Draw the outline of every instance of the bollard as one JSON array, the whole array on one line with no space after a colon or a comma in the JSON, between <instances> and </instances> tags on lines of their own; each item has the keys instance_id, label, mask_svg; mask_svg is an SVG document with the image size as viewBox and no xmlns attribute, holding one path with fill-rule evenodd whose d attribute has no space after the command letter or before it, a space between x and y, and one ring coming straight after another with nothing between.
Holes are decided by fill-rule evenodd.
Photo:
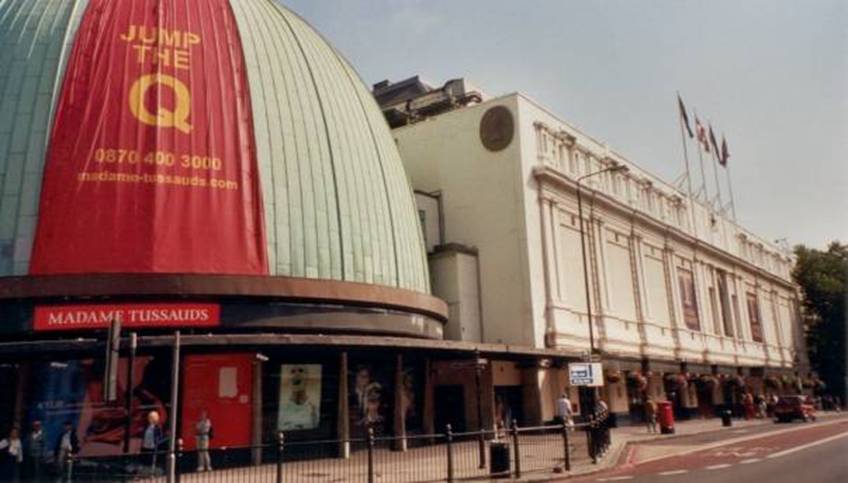
<instances>
[{"instance_id":1,"label":"bollard","mask_svg":"<svg viewBox=\"0 0 848 483\"><path fill-rule=\"evenodd\" d=\"M453 483L454 479L454 470L453 451L452 444L453 438L452 427L449 423L446 426L446 439L447 461L447 483Z\"/></svg>"},{"instance_id":2,"label":"bollard","mask_svg":"<svg viewBox=\"0 0 848 483\"><path fill-rule=\"evenodd\" d=\"M565 471L571 471L570 454L569 443L568 426L567 421L564 421L562 425L562 431L564 454L564 463Z\"/></svg>"},{"instance_id":3,"label":"bollard","mask_svg":"<svg viewBox=\"0 0 848 483\"><path fill-rule=\"evenodd\" d=\"M519 433L516 419L514 420L512 422L512 434L514 451L515 467L515 478L521 478L521 467L520 454Z\"/></svg>"},{"instance_id":4,"label":"bollard","mask_svg":"<svg viewBox=\"0 0 848 483\"><path fill-rule=\"evenodd\" d=\"M368 483L374 483L374 455L375 437L373 427L369 427L368 430L367 453L368 473Z\"/></svg>"},{"instance_id":5,"label":"bollard","mask_svg":"<svg viewBox=\"0 0 848 483\"><path fill-rule=\"evenodd\" d=\"M176 448L176 456L174 470L174 479L175 483L180 483L181 479L181 463L183 456L184 442L182 438L178 438Z\"/></svg>"},{"instance_id":6,"label":"bollard","mask_svg":"<svg viewBox=\"0 0 848 483\"><path fill-rule=\"evenodd\" d=\"M283 483L283 466L284 444L284 433L280 430L277 435L278 444L277 449L276 476L276 483Z\"/></svg>"},{"instance_id":7,"label":"bollard","mask_svg":"<svg viewBox=\"0 0 848 483\"><path fill-rule=\"evenodd\" d=\"M73 474L74 456L72 452L68 452L66 455L65 466L66 473L65 475L67 483L71 483L73 480Z\"/></svg>"}]
</instances>

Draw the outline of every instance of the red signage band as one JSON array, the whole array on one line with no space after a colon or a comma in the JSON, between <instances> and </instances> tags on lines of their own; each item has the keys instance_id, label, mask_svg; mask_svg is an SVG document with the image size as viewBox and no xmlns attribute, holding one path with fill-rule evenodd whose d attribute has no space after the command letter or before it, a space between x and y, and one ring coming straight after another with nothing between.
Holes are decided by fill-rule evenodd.
<instances>
[{"instance_id":1,"label":"red signage band","mask_svg":"<svg viewBox=\"0 0 848 483\"><path fill-rule=\"evenodd\" d=\"M56 110L45 167L38 222L30 269L33 274L101 273L203 273L260 275L268 273L262 202L259 186L249 90L239 32L228 0L136 0L132 1L90 0L73 45Z\"/></svg>"},{"instance_id":2,"label":"red signage band","mask_svg":"<svg viewBox=\"0 0 848 483\"><path fill-rule=\"evenodd\" d=\"M122 327L131 328L212 327L220 325L220 308L219 304L201 303L145 303L141 304L103 304L39 306L35 307L33 319L33 330L38 331L59 331L89 329L107 329L113 321L121 321Z\"/></svg>"}]
</instances>

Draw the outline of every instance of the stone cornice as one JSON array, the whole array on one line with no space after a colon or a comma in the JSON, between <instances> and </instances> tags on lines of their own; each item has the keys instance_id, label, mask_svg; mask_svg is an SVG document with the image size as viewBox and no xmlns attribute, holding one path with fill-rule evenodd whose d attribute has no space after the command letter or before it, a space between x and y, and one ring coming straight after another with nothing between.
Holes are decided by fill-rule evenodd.
<instances>
[{"instance_id":1,"label":"stone cornice","mask_svg":"<svg viewBox=\"0 0 848 483\"><path fill-rule=\"evenodd\" d=\"M787 288L794 292L796 288L793 283L752 264L740 257L695 237L679 228L647 215L636 209L613 198L604 192L597 190L592 190L596 202L626 217L631 218L641 223L681 242L692 246L707 254L722 260L732 265L741 265L758 277L764 278ZM533 174L542 189L546 185L562 188L576 194L577 185L575 181L555 169L545 166L538 166L533 169Z\"/></svg>"}]
</instances>

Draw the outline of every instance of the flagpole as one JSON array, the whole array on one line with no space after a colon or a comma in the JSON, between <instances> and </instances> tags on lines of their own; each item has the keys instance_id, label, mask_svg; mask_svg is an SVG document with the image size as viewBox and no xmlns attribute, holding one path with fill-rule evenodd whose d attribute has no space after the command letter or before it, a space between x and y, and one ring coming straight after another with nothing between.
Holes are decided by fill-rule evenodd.
<instances>
[{"instance_id":1,"label":"flagpole","mask_svg":"<svg viewBox=\"0 0 848 483\"><path fill-rule=\"evenodd\" d=\"M706 178L701 148L699 144L698 150L698 154L701 174L701 186L699 189L699 193L703 190L705 199L709 202L710 199L707 187ZM694 114L697 121L697 112L693 109Z\"/></svg>"},{"instance_id":2,"label":"flagpole","mask_svg":"<svg viewBox=\"0 0 848 483\"><path fill-rule=\"evenodd\" d=\"M717 193L718 205L723 211L723 205L718 172L718 160L721 155L720 153L713 153L713 168L716 186Z\"/></svg>"},{"instance_id":3,"label":"flagpole","mask_svg":"<svg viewBox=\"0 0 848 483\"><path fill-rule=\"evenodd\" d=\"M733 217L733 221L736 222L736 218L735 203L733 193L730 172L729 165L726 161L724 167L725 168L729 193L730 200L731 212Z\"/></svg>"},{"instance_id":4,"label":"flagpole","mask_svg":"<svg viewBox=\"0 0 848 483\"><path fill-rule=\"evenodd\" d=\"M678 109L678 113L683 151L687 185L689 200L692 231L697 236L694 205L692 197L692 189L691 176L688 157L688 152L686 144L686 136L684 130L682 113ZM680 99L679 92L677 93L678 99Z\"/></svg>"}]
</instances>

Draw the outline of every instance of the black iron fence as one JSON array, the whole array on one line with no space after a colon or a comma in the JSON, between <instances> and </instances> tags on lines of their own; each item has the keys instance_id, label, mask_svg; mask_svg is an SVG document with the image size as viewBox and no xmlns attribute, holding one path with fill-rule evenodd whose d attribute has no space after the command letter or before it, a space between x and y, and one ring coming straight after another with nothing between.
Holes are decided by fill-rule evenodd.
<instances>
[{"instance_id":1,"label":"black iron fence","mask_svg":"<svg viewBox=\"0 0 848 483\"><path fill-rule=\"evenodd\" d=\"M417 483L485 479L494 475L519 477L534 473L568 472L576 462L596 462L610 445L607 414L598 414L581 423L522 427L513 424L513 428L455 433L448 424L444 433L401 437L382 437L370 432L367 438L346 440L286 441L280 432L277 443L268 445L185 451L147 453L112 457L70 457L64 464L64 481L173 481L177 483L211 483L368 482ZM211 471L206 468L206 462L211 463Z\"/></svg>"}]
</instances>

